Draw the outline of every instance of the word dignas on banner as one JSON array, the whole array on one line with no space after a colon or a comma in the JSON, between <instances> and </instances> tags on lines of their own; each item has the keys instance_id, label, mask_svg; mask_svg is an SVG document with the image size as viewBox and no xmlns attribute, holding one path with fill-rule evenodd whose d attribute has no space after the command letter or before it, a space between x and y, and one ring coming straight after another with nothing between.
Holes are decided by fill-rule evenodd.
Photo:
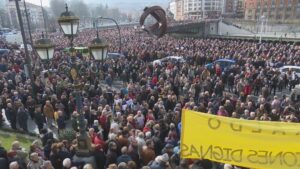
<instances>
[{"instance_id":1,"label":"word dignas on banner","mask_svg":"<svg viewBox=\"0 0 300 169\"><path fill-rule=\"evenodd\" d=\"M249 163L263 165L271 165L275 164L279 165L283 168L294 167L300 167L300 152L279 152L275 153L270 151L262 150L251 150L235 149L212 145L206 146L184 145L184 143L181 147L181 157L192 157L200 159L210 159L214 161L221 161L225 163L238 164L246 161Z\"/></svg>"}]
</instances>

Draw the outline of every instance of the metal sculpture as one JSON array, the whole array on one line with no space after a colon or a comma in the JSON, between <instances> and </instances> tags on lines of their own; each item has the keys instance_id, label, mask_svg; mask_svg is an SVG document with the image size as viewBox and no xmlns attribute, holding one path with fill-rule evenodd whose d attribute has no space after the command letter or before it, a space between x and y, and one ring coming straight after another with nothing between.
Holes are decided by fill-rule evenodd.
<instances>
[{"instance_id":1,"label":"metal sculpture","mask_svg":"<svg viewBox=\"0 0 300 169\"><path fill-rule=\"evenodd\" d=\"M157 36L157 38L159 38L163 36L167 33L167 20L165 11L159 6L153 6L151 7L146 7L144 10L144 12L140 18L140 24L144 31L145 31L150 34ZM154 19L155 17L156 23L154 24L149 26L145 26L144 24L146 19L149 15L153 16Z\"/></svg>"}]
</instances>

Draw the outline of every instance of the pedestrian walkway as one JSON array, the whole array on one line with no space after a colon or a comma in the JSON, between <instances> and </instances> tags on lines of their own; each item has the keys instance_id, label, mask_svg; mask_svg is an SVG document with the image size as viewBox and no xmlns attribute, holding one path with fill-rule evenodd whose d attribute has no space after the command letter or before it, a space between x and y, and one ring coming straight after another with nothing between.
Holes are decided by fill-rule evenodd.
<instances>
[{"instance_id":1,"label":"pedestrian walkway","mask_svg":"<svg viewBox=\"0 0 300 169\"><path fill-rule=\"evenodd\" d=\"M114 81L112 86L108 86L103 80L100 84L103 89L107 90L109 89L115 91L120 91L121 87L122 89L123 82L121 81ZM28 129L29 133L36 134L37 134L38 136L39 132L38 128L34 120L29 117L27 121ZM3 128L9 128L10 130L11 126L10 123L7 118L5 114L5 110L3 108L1 111L3 118L4 122L3 123ZM58 138L58 132L56 127L52 128L48 128L49 131L53 132L55 138ZM71 121L69 120L67 121L66 122L66 128L72 128ZM17 127L18 129L18 124Z\"/></svg>"}]
</instances>

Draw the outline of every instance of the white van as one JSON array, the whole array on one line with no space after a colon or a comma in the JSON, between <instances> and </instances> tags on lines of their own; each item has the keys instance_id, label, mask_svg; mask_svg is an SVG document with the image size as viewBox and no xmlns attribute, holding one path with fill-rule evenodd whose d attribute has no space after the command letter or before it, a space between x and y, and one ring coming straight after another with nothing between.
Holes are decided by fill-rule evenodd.
<instances>
[{"instance_id":1,"label":"white van","mask_svg":"<svg viewBox=\"0 0 300 169\"><path fill-rule=\"evenodd\" d=\"M286 73L290 70L292 70L292 73L294 70L296 74L299 78L300 76L300 66L297 66L288 65L284 66L279 68L279 69L281 73Z\"/></svg>"},{"instance_id":2,"label":"white van","mask_svg":"<svg viewBox=\"0 0 300 169\"><path fill-rule=\"evenodd\" d=\"M158 65L162 66L163 65L167 63L167 62L178 63L185 63L186 61L183 56L169 56L161 59L155 60L153 62L153 66Z\"/></svg>"}]
</instances>

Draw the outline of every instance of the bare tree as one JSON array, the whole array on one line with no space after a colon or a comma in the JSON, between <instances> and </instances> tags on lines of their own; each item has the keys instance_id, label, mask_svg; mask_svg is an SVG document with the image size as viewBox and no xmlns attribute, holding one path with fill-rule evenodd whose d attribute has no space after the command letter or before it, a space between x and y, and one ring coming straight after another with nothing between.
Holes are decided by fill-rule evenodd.
<instances>
[{"instance_id":1,"label":"bare tree","mask_svg":"<svg viewBox=\"0 0 300 169\"><path fill-rule=\"evenodd\" d=\"M65 4L63 0L50 0L50 8L53 16L55 17L59 17L61 13L65 11Z\"/></svg>"},{"instance_id":2,"label":"bare tree","mask_svg":"<svg viewBox=\"0 0 300 169\"><path fill-rule=\"evenodd\" d=\"M81 0L73 0L71 1L72 3L70 5L70 10L75 13L75 15L79 17L81 20L84 17L89 17L90 15L89 10L86 3L85 3Z\"/></svg>"}]
</instances>

